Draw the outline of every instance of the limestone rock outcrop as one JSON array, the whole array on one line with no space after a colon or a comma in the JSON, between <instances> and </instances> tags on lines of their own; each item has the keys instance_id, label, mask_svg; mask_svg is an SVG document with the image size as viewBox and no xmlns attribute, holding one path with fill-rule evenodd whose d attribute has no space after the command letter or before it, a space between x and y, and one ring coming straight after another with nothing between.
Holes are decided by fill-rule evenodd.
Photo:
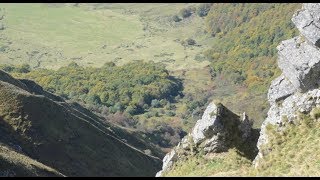
<instances>
[{"instance_id":1,"label":"limestone rock outcrop","mask_svg":"<svg viewBox=\"0 0 320 180\"><path fill-rule=\"evenodd\" d=\"M302 9L294 13L292 20L300 32L300 36L284 41L277 47L279 53L278 56L278 65L283 74L272 82L268 92L268 99L270 106L266 120L262 123L259 139L257 145L259 152L254 161L255 167L257 167L259 163L259 159L263 158L265 154L263 154L262 147L268 143L267 124L276 125L278 132L285 128L286 123L298 123L297 113L308 113L315 107L320 107L320 91L319 87L320 83L320 51L319 47L320 31L320 3L304 3Z\"/></svg>"},{"instance_id":2,"label":"limestone rock outcrop","mask_svg":"<svg viewBox=\"0 0 320 180\"><path fill-rule=\"evenodd\" d=\"M304 3L302 9L296 12L293 16L292 20L293 22L304 37L306 37L308 41L318 47L320 47L320 3Z\"/></svg>"},{"instance_id":3,"label":"limestone rock outcrop","mask_svg":"<svg viewBox=\"0 0 320 180\"><path fill-rule=\"evenodd\" d=\"M178 157L176 152L174 148L173 150L166 155L163 160L163 164L162 169L161 171L157 172L156 177L160 177L162 175L163 171L165 171L172 167L173 163L177 160L177 156Z\"/></svg>"},{"instance_id":4,"label":"limestone rock outcrop","mask_svg":"<svg viewBox=\"0 0 320 180\"><path fill-rule=\"evenodd\" d=\"M320 53L319 48L307 42L307 40L302 37L296 37L282 42L277 48L279 52L278 64L280 69L282 70L283 74L292 84L295 88L301 92L305 92L310 89L315 88L319 86L320 64Z\"/></svg>"},{"instance_id":5,"label":"limestone rock outcrop","mask_svg":"<svg viewBox=\"0 0 320 180\"><path fill-rule=\"evenodd\" d=\"M278 102L279 101L293 94L296 90L295 88L290 81L285 78L283 74L271 82L271 85L268 92L268 99L270 103Z\"/></svg>"},{"instance_id":6,"label":"limestone rock outcrop","mask_svg":"<svg viewBox=\"0 0 320 180\"><path fill-rule=\"evenodd\" d=\"M314 107L320 107L320 90L318 89L314 89L302 94L300 93L295 93L294 95L290 96L284 100L281 104L282 105L278 105L275 103L272 104L268 112L268 115L266 119L263 123L261 127L261 130L259 139L257 145L259 149L260 149L263 145L268 143L268 137L266 127L268 124L275 125L279 128L280 131L283 126L284 128L287 123L298 123L294 121L297 120L297 113L307 113L311 111ZM260 151L255 161L258 159L263 157L263 155Z\"/></svg>"},{"instance_id":7,"label":"limestone rock outcrop","mask_svg":"<svg viewBox=\"0 0 320 180\"><path fill-rule=\"evenodd\" d=\"M177 160L182 159L187 155L191 155L197 153L201 151L205 153L217 153L226 151L230 148L234 147L238 147L248 142L250 138L252 130L252 121L249 120L248 116L244 113L242 118L229 110L221 104L216 104L213 102L208 105L208 106L204 112L202 118L197 121L191 133L184 137L180 143L169 153L164 157L162 171L158 172L156 176L158 177L162 175L166 171L170 170L170 169Z\"/></svg>"}]
</instances>

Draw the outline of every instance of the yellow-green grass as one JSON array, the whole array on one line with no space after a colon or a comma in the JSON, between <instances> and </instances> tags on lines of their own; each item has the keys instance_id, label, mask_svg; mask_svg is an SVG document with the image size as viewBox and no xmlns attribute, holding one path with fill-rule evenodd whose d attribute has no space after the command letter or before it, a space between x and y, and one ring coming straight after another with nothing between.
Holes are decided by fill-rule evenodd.
<instances>
[{"instance_id":1,"label":"yellow-green grass","mask_svg":"<svg viewBox=\"0 0 320 180\"><path fill-rule=\"evenodd\" d=\"M61 52L63 55L71 58L76 57L86 56L94 50L101 47L105 44L114 45L120 42L131 40L142 34L142 26L135 16L124 16L109 10L97 11L91 11L70 6L65 6L53 7L43 4L1 4L0 7L5 9L5 14L4 23L7 28L3 31L5 35L13 44L14 49L21 49L20 51L25 52L40 51L40 53L57 53ZM54 69L54 63L47 63ZM61 63L62 59L56 60Z\"/></svg>"},{"instance_id":2,"label":"yellow-green grass","mask_svg":"<svg viewBox=\"0 0 320 180\"><path fill-rule=\"evenodd\" d=\"M309 115L300 115L301 123L297 124L289 124L286 130L281 133L277 133L274 127L269 127L268 133L270 137L270 141L263 149L271 151L265 155L265 156L259 163L259 167L255 170L250 173L251 175L260 176L319 176L320 162L320 154L319 156L320 148L319 144L320 142L320 130L319 132L320 124L319 119L316 119L308 114ZM315 111L319 111L318 107Z\"/></svg>"},{"instance_id":3,"label":"yellow-green grass","mask_svg":"<svg viewBox=\"0 0 320 180\"><path fill-rule=\"evenodd\" d=\"M208 41L203 32L199 32L204 28L204 19L195 15L179 23L173 24L169 22L170 17L178 13L181 8L189 6L185 4L123 4L115 3L103 8L93 10L92 5L81 5L78 7L62 5L58 6L51 6L44 4L0 4L0 7L5 9L5 17L3 20L6 29L2 31L0 36L2 39L0 46L4 47L5 51L0 52L1 63L19 64L23 63L27 63L36 68L41 67L56 69L69 63L75 61L81 65L100 67L106 62L111 61L122 64L135 60L140 60L160 62L166 63L169 69L183 69L192 67L202 67L208 64L208 62L199 62L194 60L195 56L203 51L207 47ZM180 42L174 40L179 39L184 40L190 37L194 39L203 46L183 47Z\"/></svg>"},{"instance_id":4,"label":"yellow-green grass","mask_svg":"<svg viewBox=\"0 0 320 180\"><path fill-rule=\"evenodd\" d=\"M318 115L319 111L319 108L315 108L310 114L304 115L300 114L299 123L293 124L288 124L285 130L281 132L276 130L275 126L269 125L267 129L269 140L268 144L264 145L263 149L264 157L258 161L258 166L256 169L252 164L252 162L239 154L235 149L231 149L227 152L223 153L213 154L205 156L199 154L195 156L189 156L187 160L177 162L170 171L164 174L164 176L319 176L320 162L320 145L319 147L320 139L320 124Z\"/></svg>"},{"instance_id":5,"label":"yellow-green grass","mask_svg":"<svg viewBox=\"0 0 320 180\"><path fill-rule=\"evenodd\" d=\"M235 149L230 149L227 153L213 154L207 157L204 157L200 155L191 157L186 161L177 163L174 167L170 172L164 174L164 176L172 177L173 176L189 176L187 177L194 176L198 177L201 176L245 176L245 174L251 166L251 162L247 159L238 154Z\"/></svg>"}]
</instances>

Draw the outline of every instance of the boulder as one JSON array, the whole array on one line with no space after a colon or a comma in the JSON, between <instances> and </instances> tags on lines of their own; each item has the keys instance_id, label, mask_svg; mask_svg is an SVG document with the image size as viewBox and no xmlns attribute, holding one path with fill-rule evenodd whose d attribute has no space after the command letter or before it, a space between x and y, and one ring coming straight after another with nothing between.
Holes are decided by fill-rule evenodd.
<instances>
[{"instance_id":1,"label":"boulder","mask_svg":"<svg viewBox=\"0 0 320 180\"><path fill-rule=\"evenodd\" d=\"M304 3L302 9L298 11L293 15L292 20L293 22L301 33L309 42L318 47L320 47L320 3Z\"/></svg>"},{"instance_id":2,"label":"boulder","mask_svg":"<svg viewBox=\"0 0 320 180\"><path fill-rule=\"evenodd\" d=\"M319 84L320 68L320 53L319 49L311 45L305 41L300 37L296 37L282 42L277 48L279 52L278 63L279 68L282 70L283 74L292 84L297 90L301 92L305 92L310 89L316 88Z\"/></svg>"},{"instance_id":3,"label":"boulder","mask_svg":"<svg viewBox=\"0 0 320 180\"><path fill-rule=\"evenodd\" d=\"M186 150L190 150L190 146L191 146L189 139L192 138L190 133L182 139L180 143L181 143L181 145L182 149Z\"/></svg>"},{"instance_id":4,"label":"boulder","mask_svg":"<svg viewBox=\"0 0 320 180\"><path fill-rule=\"evenodd\" d=\"M206 139L211 138L213 134L222 129L222 126L219 120L220 116L218 115L221 110L221 107L216 106L214 102L210 103L203 114L202 118L196 122L196 124L192 132L192 136L194 143L198 145Z\"/></svg>"},{"instance_id":5,"label":"boulder","mask_svg":"<svg viewBox=\"0 0 320 180\"><path fill-rule=\"evenodd\" d=\"M296 90L296 89L289 80L285 78L283 74L278 77L271 82L271 85L268 91L268 100L270 103L271 104L279 101L284 99L293 94Z\"/></svg>"},{"instance_id":6,"label":"boulder","mask_svg":"<svg viewBox=\"0 0 320 180\"><path fill-rule=\"evenodd\" d=\"M203 148L205 153L217 153L227 151L231 147L237 146L242 143L246 141L251 134L252 124L248 117L244 112L243 117L241 121L240 116L235 114L221 104L216 104L211 102L205 111L201 119L197 121L195 126L191 134L195 147L199 148Z\"/></svg>"},{"instance_id":7,"label":"boulder","mask_svg":"<svg viewBox=\"0 0 320 180\"><path fill-rule=\"evenodd\" d=\"M205 141L203 145L203 149L205 153L216 152L223 152L228 150L228 146L227 148L225 141L226 135L225 133L221 134L222 133L217 133L216 135L209 139Z\"/></svg>"},{"instance_id":8,"label":"boulder","mask_svg":"<svg viewBox=\"0 0 320 180\"><path fill-rule=\"evenodd\" d=\"M227 151L230 148L236 147L241 151L241 147L248 147L251 141L249 138L252 134L252 123L249 119L247 115L243 112L243 117L241 121L240 116L235 114L220 103L218 104L211 102L207 107L203 114L202 118L197 121L191 133L184 137L181 141L171 152L167 154L163 160L163 165L162 170L157 173L156 177L162 176L163 172L168 172L171 168L174 163L179 160L184 159L189 155L193 155L202 151L206 154L211 153L218 153Z\"/></svg>"},{"instance_id":9,"label":"boulder","mask_svg":"<svg viewBox=\"0 0 320 180\"><path fill-rule=\"evenodd\" d=\"M320 92L319 88L320 76L320 23L320 3L304 3L302 9L297 11L293 16L292 20L302 35L288 40L282 41L278 47L278 66L282 71L282 75L274 80L272 82L268 92L268 99L270 104L270 108L268 112L268 116L262 124L260 134L257 145L259 152L254 161L255 168L259 166L259 161L267 152L261 150L263 146L267 144L269 140L268 138L267 125L274 125L278 132L286 128L286 123L296 123L298 120L297 116L298 112L308 113L315 107L320 107Z\"/></svg>"},{"instance_id":10,"label":"boulder","mask_svg":"<svg viewBox=\"0 0 320 180\"><path fill-rule=\"evenodd\" d=\"M166 154L166 155L163 160L163 164L161 172L160 170L156 175L156 177L160 177L164 171L165 171L171 168L173 164L177 159L178 155L177 157L177 153L174 148L170 153Z\"/></svg>"}]
</instances>

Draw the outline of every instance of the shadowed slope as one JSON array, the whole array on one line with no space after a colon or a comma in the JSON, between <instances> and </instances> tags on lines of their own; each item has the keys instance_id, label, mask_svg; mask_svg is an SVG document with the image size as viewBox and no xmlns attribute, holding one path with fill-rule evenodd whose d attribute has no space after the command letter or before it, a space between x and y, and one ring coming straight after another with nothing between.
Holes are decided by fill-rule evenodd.
<instances>
[{"instance_id":1,"label":"shadowed slope","mask_svg":"<svg viewBox=\"0 0 320 180\"><path fill-rule=\"evenodd\" d=\"M35 89L27 91L31 87L22 89L20 87L28 87L21 82L26 82L25 80L21 81L16 80L1 71L4 76L0 76L0 115L1 119L0 124L2 129L5 129L13 141L21 146L24 153L40 162L56 169L67 176L154 176L157 170L160 169L161 163L160 159L148 155L119 139L115 133L117 128L102 122L98 116L83 110L79 111L82 107L77 109L61 99L49 93L42 90L35 91ZM122 135L133 136L122 130ZM0 137L0 141L8 143L6 139ZM18 87L7 82L15 82L19 87ZM53 101L52 99L61 100L59 101ZM2 81L6 77L6 82ZM28 82L29 85L33 83Z\"/></svg>"}]
</instances>

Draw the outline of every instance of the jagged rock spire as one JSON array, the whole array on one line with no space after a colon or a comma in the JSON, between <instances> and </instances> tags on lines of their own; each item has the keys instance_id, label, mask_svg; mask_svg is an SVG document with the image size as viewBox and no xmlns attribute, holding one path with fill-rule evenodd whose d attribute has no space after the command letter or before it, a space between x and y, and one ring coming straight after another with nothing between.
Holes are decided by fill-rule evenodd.
<instances>
[{"instance_id":1,"label":"jagged rock spire","mask_svg":"<svg viewBox=\"0 0 320 180\"><path fill-rule=\"evenodd\" d=\"M174 163L180 159L184 159L184 156L202 151L207 154L208 153L217 153L227 151L229 148L234 147L239 148L239 146L247 146L247 143L249 143L252 130L252 121L250 121L248 117L244 112L242 119L237 115L232 112L220 103L216 104L212 101L207 107L201 119L198 120L191 133L184 137L180 143L169 153L164 157L162 170L158 172L156 176L161 176L164 172L169 171Z\"/></svg>"}]
</instances>

